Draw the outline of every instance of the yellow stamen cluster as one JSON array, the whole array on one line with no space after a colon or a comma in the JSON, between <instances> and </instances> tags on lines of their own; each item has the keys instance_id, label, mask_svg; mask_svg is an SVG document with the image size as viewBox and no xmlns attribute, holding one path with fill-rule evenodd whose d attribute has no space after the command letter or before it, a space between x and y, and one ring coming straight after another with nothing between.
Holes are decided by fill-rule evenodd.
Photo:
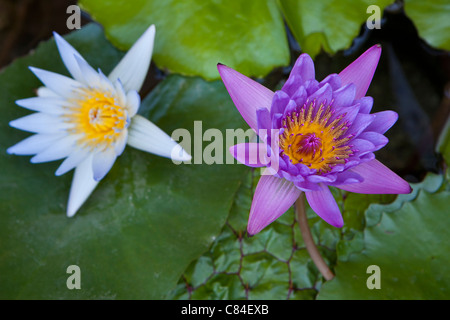
<instances>
[{"instance_id":1,"label":"yellow stamen cluster","mask_svg":"<svg viewBox=\"0 0 450 320\"><path fill-rule=\"evenodd\" d=\"M74 133L82 134L85 136L78 142L91 147L102 147L106 148L111 146L118 139L122 132L128 125L128 118L126 109L118 104L118 100L109 92L104 92L97 89L84 89L81 94L81 98L74 101L68 121L74 124Z\"/></svg>"},{"instance_id":2,"label":"yellow stamen cluster","mask_svg":"<svg viewBox=\"0 0 450 320\"><path fill-rule=\"evenodd\" d=\"M352 153L351 149L346 143L352 138L351 136L343 137L349 126L347 122L342 120L346 114L342 114L330 122L333 112L331 106L322 104L317 109L314 102L308 105L304 105L299 112L293 112L284 118L282 123L284 131L280 136L280 143L281 155L286 154L293 164L302 163L313 169L316 169L318 174L326 173L330 171L335 164L344 164L346 160Z\"/></svg>"}]
</instances>

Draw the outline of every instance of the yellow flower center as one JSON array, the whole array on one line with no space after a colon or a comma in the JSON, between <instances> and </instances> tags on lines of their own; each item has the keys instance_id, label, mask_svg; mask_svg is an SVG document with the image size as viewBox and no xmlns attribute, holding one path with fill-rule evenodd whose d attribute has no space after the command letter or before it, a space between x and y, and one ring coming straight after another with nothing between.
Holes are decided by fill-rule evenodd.
<instances>
[{"instance_id":1,"label":"yellow flower center","mask_svg":"<svg viewBox=\"0 0 450 320\"><path fill-rule=\"evenodd\" d=\"M90 147L110 147L120 136L123 130L128 127L129 121L126 109L119 105L117 98L109 92L104 92L97 89L84 89L81 94L82 98L75 100L68 121L74 124L74 133L85 135L79 142Z\"/></svg>"},{"instance_id":2,"label":"yellow flower center","mask_svg":"<svg viewBox=\"0 0 450 320\"><path fill-rule=\"evenodd\" d=\"M343 137L349 126L347 122L341 120L347 114L342 114L332 121L328 123L333 114L329 105L326 108L322 103L314 115L315 106L312 102L309 106L303 106L299 112L294 112L283 119L283 125L284 131L280 136L280 143L281 155L286 154L293 164L302 163L313 169L316 169L318 174L329 172L335 164L343 164L348 157L353 153L350 147L345 145L351 138L351 136Z\"/></svg>"}]
</instances>

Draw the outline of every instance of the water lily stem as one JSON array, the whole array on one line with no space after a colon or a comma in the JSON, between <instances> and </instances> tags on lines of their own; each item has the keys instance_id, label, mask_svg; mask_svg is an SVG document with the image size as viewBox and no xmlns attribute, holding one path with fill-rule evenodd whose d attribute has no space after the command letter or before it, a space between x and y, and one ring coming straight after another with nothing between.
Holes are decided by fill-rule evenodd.
<instances>
[{"instance_id":1,"label":"water lily stem","mask_svg":"<svg viewBox=\"0 0 450 320\"><path fill-rule=\"evenodd\" d=\"M311 258L322 275L327 281L333 279L334 275L331 271L321 255L318 250L316 245L314 241L309 227L307 218L306 214L305 205L304 193L302 193L295 203L295 210L297 214L297 217L302 236L307 250Z\"/></svg>"}]
</instances>

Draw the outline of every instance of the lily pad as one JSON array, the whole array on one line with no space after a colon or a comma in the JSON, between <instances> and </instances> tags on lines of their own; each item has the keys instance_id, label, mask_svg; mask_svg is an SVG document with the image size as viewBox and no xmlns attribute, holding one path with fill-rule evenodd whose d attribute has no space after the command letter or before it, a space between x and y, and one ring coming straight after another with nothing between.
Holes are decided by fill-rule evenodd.
<instances>
[{"instance_id":1,"label":"lily pad","mask_svg":"<svg viewBox=\"0 0 450 320\"><path fill-rule=\"evenodd\" d=\"M450 8L450 3L446 0L420 1L422 0L404 0L404 9L407 16L412 20L418 31L420 37L424 39L428 44L436 48L446 50L450 50L450 19L448 19Z\"/></svg>"},{"instance_id":2,"label":"lily pad","mask_svg":"<svg viewBox=\"0 0 450 320\"><path fill-rule=\"evenodd\" d=\"M359 34L361 27L374 12L370 10L367 14L368 7L372 5L378 6L381 19L384 8L392 2L392 0L366 0L362 1L344 0L337 1L333 0L318 1L312 0L280 0L281 7L286 20L294 36L298 42L302 51L307 53L314 57L319 53L321 49L332 54L340 50L349 48L354 38Z\"/></svg>"},{"instance_id":3,"label":"lily pad","mask_svg":"<svg viewBox=\"0 0 450 320\"><path fill-rule=\"evenodd\" d=\"M133 2L122 0L82 0L80 5L91 14L93 18L104 26L107 35L116 46L123 49L129 48L137 37L151 24L155 24L156 30L154 60L159 67L185 75L199 75L207 79L218 79L219 75L216 68L217 63L223 63L249 76L264 76L277 66L283 66L289 64L289 51L282 16L275 0L242 1L238 0L218 0L214 1L194 0L138 0Z\"/></svg>"},{"instance_id":4,"label":"lily pad","mask_svg":"<svg viewBox=\"0 0 450 320\"><path fill-rule=\"evenodd\" d=\"M448 273L450 243L448 233L449 226L448 207L450 196L449 190L441 187L433 192L429 191L431 186L436 185L436 179L433 175L431 184L424 183L419 187L415 186L417 196L408 201L400 198L390 205L378 206L373 210L378 210L382 216L380 222L365 229L363 239L357 239L361 251L352 253L336 265L336 277L323 285L317 298L324 299L412 299L416 300L429 299L448 299L450 295L450 277ZM367 279L372 276L378 276L379 288L366 285L368 281L372 284L375 278ZM379 267L378 272L367 269L373 265Z\"/></svg>"},{"instance_id":5,"label":"lily pad","mask_svg":"<svg viewBox=\"0 0 450 320\"><path fill-rule=\"evenodd\" d=\"M30 65L57 72L67 74L57 52L56 43L52 40L42 44L30 56L19 59L0 73L0 106L3 116L0 122L0 164L2 171L0 190L0 299L161 299L175 286L182 273L193 259L198 258L208 247L224 225L245 170L244 166L228 165L184 164L176 165L170 160L136 150L128 147L108 174L74 218L67 218L65 213L72 173L59 177L53 175L59 163L30 164L28 157L19 157L6 154L6 148L30 134L9 127L9 121L29 113L14 104L15 99L31 97L40 83L26 67ZM205 130L212 127L224 132L228 128L241 127L245 124L234 107L222 82L207 82L199 78L186 78L172 75L158 85L141 105L141 114L148 117L169 134L177 128L186 128L193 134L193 121L203 121ZM66 37L94 67L100 67L106 75L123 55L105 39L101 27L89 25ZM66 269L73 264L80 268L81 289L69 289L65 283L71 275Z\"/></svg>"},{"instance_id":6,"label":"lily pad","mask_svg":"<svg viewBox=\"0 0 450 320\"><path fill-rule=\"evenodd\" d=\"M323 280L306 249L292 208L258 234L249 238L246 232L247 222L254 191L260 177L258 169L253 169L238 190L226 224L221 233L214 241L210 249L203 254L201 258L192 262L179 281L176 288L168 297L176 299L314 299L319 291ZM395 196L388 195L369 195L348 193L333 187L332 191L344 215L345 227L340 229L331 226L325 222L307 206L308 221L313 237L329 266L333 269L336 263L337 253L348 256L358 248L355 244L365 227L364 212L371 203L388 203L394 200ZM199 271L203 273L200 278Z\"/></svg>"}]
</instances>

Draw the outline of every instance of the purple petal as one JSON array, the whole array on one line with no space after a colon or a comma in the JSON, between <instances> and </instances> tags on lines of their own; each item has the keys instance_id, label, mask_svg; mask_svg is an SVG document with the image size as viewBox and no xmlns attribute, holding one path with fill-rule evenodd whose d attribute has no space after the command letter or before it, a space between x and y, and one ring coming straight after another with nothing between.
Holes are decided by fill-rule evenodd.
<instances>
[{"instance_id":1,"label":"purple petal","mask_svg":"<svg viewBox=\"0 0 450 320\"><path fill-rule=\"evenodd\" d=\"M343 226L344 222L338 206L332 194L327 186L320 185L320 190L316 191L311 191L305 192L305 194L309 204L315 213L319 215L322 219L331 225L340 228Z\"/></svg>"},{"instance_id":2,"label":"purple petal","mask_svg":"<svg viewBox=\"0 0 450 320\"><path fill-rule=\"evenodd\" d=\"M363 139L355 139L351 141L352 149L352 151L354 151L355 156L361 156L370 152L373 152L375 149L375 145L371 142L367 140Z\"/></svg>"},{"instance_id":3,"label":"purple petal","mask_svg":"<svg viewBox=\"0 0 450 320\"><path fill-rule=\"evenodd\" d=\"M365 114L369 114L372 108L373 104L373 98L369 96L365 96L367 97L362 97L361 99L355 100L355 103L359 103L360 105L360 112Z\"/></svg>"},{"instance_id":4,"label":"purple petal","mask_svg":"<svg viewBox=\"0 0 450 320\"><path fill-rule=\"evenodd\" d=\"M291 99L295 102L297 106L301 106L306 102L307 96L307 92L304 86L301 86L291 97Z\"/></svg>"},{"instance_id":5,"label":"purple petal","mask_svg":"<svg viewBox=\"0 0 450 320\"><path fill-rule=\"evenodd\" d=\"M283 91L276 91L273 97L270 110L271 118L275 114L280 113L282 114L290 100L290 96L286 93Z\"/></svg>"},{"instance_id":6,"label":"purple petal","mask_svg":"<svg viewBox=\"0 0 450 320\"><path fill-rule=\"evenodd\" d=\"M284 171L279 170L278 172L278 176L294 183L294 184L299 183L304 181L304 178L300 175L292 175L291 173Z\"/></svg>"},{"instance_id":7,"label":"purple petal","mask_svg":"<svg viewBox=\"0 0 450 320\"><path fill-rule=\"evenodd\" d=\"M381 134L385 133L397 120L398 119L398 115L397 113L393 111L387 110L388 111L384 111L372 114L375 118L372 122L366 129L366 131L372 131L377 132Z\"/></svg>"},{"instance_id":8,"label":"purple petal","mask_svg":"<svg viewBox=\"0 0 450 320\"><path fill-rule=\"evenodd\" d=\"M263 108L256 110L257 120L257 127L258 131L257 134L261 136L260 134L261 130L265 130L265 134L261 135L263 136L269 133L269 131L272 127L271 126L272 120L268 109Z\"/></svg>"},{"instance_id":9,"label":"purple petal","mask_svg":"<svg viewBox=\"0 0 450 320\"><path fill-rule=\"evenodd\" d=\"M272 120L268 109L262 108L263 109L258 109L256 113L257 115L257 134L262 141L266 143L271 143L270 140L272 132L272 126L271 128L272 122Z\"/></svg>"},{"instance_id":10,"label":"purple petal","mask_svg":"<svg viewBox=\"0 0 450 320\"><path fill-rule=\"evenodd\" d=\"M303 85L303 78L299 75L295 75L291 73L293 75L291 76L290 76L283 86L281 90L283 92L290 96L294 95L297 90Z\"/></svg>"},{"instance_id":11,"label":"purple petal","mask_svg":"<svg viewBox=\"0 0 450 320\"><path fill-rule=\"evenodd\" d=\"M350 169L351 171L356 173L363 177L364 181L360 183L343 185L337 185L338 188L352 192L368 194L406 194L411 192L412 190L408 183L376 159L363 163Z\"/></svg>"},{"instance_id":12,"label":"purple petal","mask_svg":"<svg viewBox=\"0 0 450 320\"><path fill-rule=\"evenodd\" d=\"M303 191L307 192L312 191L317 191L321 189L317 183L313 183L305 180L306 181L296 181L294 182L296 186L296 187Z\"/></svg>"},{"instance_id":13,"label":"purple petal","mask_svg":"<svg viewBox=\"0 0 450 320\"><path fill-rule=\"evenodd\" d=\"M374 45L365 52L352 63L342 71L339 75L342 81L342 86L350 83L354 83L356 87L355 99L360 99L358 98L364 97L372 80L374 74L381 54L381 45Z\"/></svg>"},{"instance_id":14,"label":"purple petal","mask_svg":"<svg viewBox=\"0 0 450 320\"><path fill-rule=\"evenodd\" d=\"M346 171L338 173L337 178L335 182L328 184L333 186L343 184L350 184L359 183L363 181L363 178L358 174L350 170L346 170Z\"/></svg>"},{"instance_id":15,"label":"purple petal","mask_svg":"<svg viewBox=\"0 0 450 320\"><path fill-rule=\"evenodd\" d=\"M331 86L333 90L337 90L342 86L341 83L341 79L339 75L335 74L330 74L319 83L319 86L322 86L327 83Z\"/></svg>"},{"instance_id":16,"label":"purple petal","mask_svg":"<svg viewBox=\"0 0 450 320\"><path fill-rule=\"evenodd\" d=\"M232 146L229 150L233 157L241 163L245 164L246 166L255 167L262 167L268 164L269 162L267 155L267 149L266 144L262 143L243 143Z\"/></svg>"},{"instance_id":17,"label":"purple petal","mask_svg":"<svg viewBox=\"0 0 450 320\"><path fill-rule=\"evenodd\" d=\"M313 79L305 82L303 87L304 87L308 96L311 95L316 92L316 91L320 89L318 81L314 79Z\"/></svg>"},{"instance_id":18,"label":"purple petal","mask_svg":"<svg viewBox=\"0 0 450 320\"><path fill-rule=\"evenodd\" d=\"M369 141L374 145L375 149L371 151L374 151L379 150L387 144L389 140L383 135L379 133L375 132L363 132L357 137L360 139L364 139Z\"/></svg>"},{"instance_id":19,"label":"purple petal","mask_svg":"<svg viewBox=\"0 0 450 320\"><path fill-rule=\"evenodd\" d=\"M272 118L272 128L281 128L282 126L282 124L283 114L279 113L275 114L274 114ZM280 133L281 135L281 132Z\"/></svg>"},{"instance_id":20,"label":"purple petal","mask_svg":"<svg viewBox=\"0 0 450 320\"><path fill-rule=\"evenodd\" d=\"M300 75L304 82L305 81L315 79L315 72L314 63L310 56L307 54L301 54L294 65L289 78L290 78L294 76Z\"/></svg>"},{"instance_id":21,"label":"purple petal","mask_svg":"<svg viewBox=\"0 0 450 320\"><path fill-rule=\"evenodd\" d=\"M253 235L259 232L268 225L274 221L289 209L297 199L301 192L292 182L272 176L262 175L257 185L253 199L247 230L250 235Z\"/></svg>"},{"instance_id":22,"label":"purple petal","mask_svg":"<svg viewBox=\"0 0 450 320\"><path fill-rule=\"evenodd\" d=\"M304 83L306 81L315 79L315 75L314 64L310 56L306 54L301 54L297 60L292 70L288 79L282 88L282 91L286 92L288 95L292 96Z\"/></svg>"},{"instance_id":23,"label":"purple petal","mask_svg":"<svg viewBox=\"0 0 450 320\"><path fill-rule=\"evenodd\" d=\"M284 112L284 114L285 116L290 115L294 112L298 111L297 109L297 105L295 101L294 100L290 100Z\"/></svg>"},{"instance_id":24,"label":"purple petal","mask_svg":"<svg viewBox=\"0 0 450 320\"><path fill-rule=\"evenodd\" d=\"M348 107L353 103L355 96L356 88L354 84L346 84L348 85L344 86L337 90L333 92L333 98L334 102L333 105L339 107Z\"/></svg>"},{"instance_id":25,"label":"purple petal","mask_svg":"<svg viewBox=\"0 0 450 320\"><path fill-rule=\"evenodd\" d=\"M373 114L367 114L359 113L354 120L346 133L348 135L358 136L365 129L370 125L375 117Z\"/></svg>"},{"instance_id":26,"label":"purple petal","mask_svg":"<svg viewBox=\"0 0 450 320\"><path fill-rule=\"evenodd\" d=\"M228 67L219 63L218 70L220 75L229 93L231 98L244 119L253 130L257 130L256 110L262 108L270 108L274 94L273 92L255 81Z\"/></svg>"},{"instance_id":27,"label":"purple petal","mask_svg":"<svg viewBox=\"0 0 450 320\"><path fill-rule=\"evenodd\" d=\"M360 160L364 160L364 162L367 162L375 159L375 157L374 153L371 152L364 155L365 156L360 157Z\"/></svg>"},{"instance_id":28,"label":"purple petal","mask_svg":"<svg viewBox=\"0 0 450 320\"><path fill-rule=\"evenodd\" d=\"M352 124L358 115L359 115L360 105L358 104L355 105L350 107L339 108L339 112L343 112L345 115L342 119L341 121L344 121L348 123L348 124Z\"/></svg>"},{"instance_id":29,"label":"purple petal","mask_svg":"<svg viewBox=\"0 0 450 320\"><path fill-rule=\"evenodd\" d=\"M315 101L315 104L318 106L323 103L327 104L331 102L332 96L332 89L330 85L329 84L325 84L325 85L309 96L308 99L311 101Z\"/></svg>"},{"instance_id":30,"label":"purple petal","mask_svg":"<svg viewBox=\"0 0 450 320\"><path fill-rule=\"evenodd\" d=\"M311 175L306 177L308 182L315 183L324 183L329 184L335 181L337 177L336 176L336 175L329 174L327 175Z\"/></svg>"},{"instance_id":31,"label":"purple petal","mask_svg":"<svg viewBox=\"0 0 450 320\"><path fill-rule=\"evenodd\" d=\"M360 108L359 104L358 104L348 107L339 107L336 105L334 109L334 113L329 119L327 123L329 125L338 118L340 118L340 122L338 123L342 123L347 122L347 125L351 128L354 121L359 115L359 112Z\"/></svg>"},{"instance_id":32,"label":"purple petal","mask_svg":"<svg viewBox=\"0 0 450 320\"><path fill-rule=\"evenodd\" d=\"M290 175L295 176L300 175L299 168L293 164L289 161L286 161L286 169L285 169Z\"/></svg>"}]
</instances>

